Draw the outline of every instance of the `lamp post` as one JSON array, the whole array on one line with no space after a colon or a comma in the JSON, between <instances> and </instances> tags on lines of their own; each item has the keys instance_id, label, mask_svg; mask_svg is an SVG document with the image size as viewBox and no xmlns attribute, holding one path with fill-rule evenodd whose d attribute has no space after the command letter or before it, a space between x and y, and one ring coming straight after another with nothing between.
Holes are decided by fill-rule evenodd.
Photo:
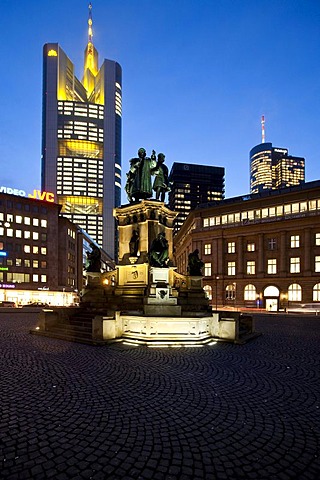
<instances>
[{"instance_id":1,"label":"lamp post","mask_svg":"<svg viewBox=\"0 0 320 480\"><path fill-rule=\"evenodd\" d=\"M215 297L216 303L215 301L216 305L216 311L217 309L217 288L219 277L220 276L216 276L215 279Z\"/></svg>"}]
</instances>

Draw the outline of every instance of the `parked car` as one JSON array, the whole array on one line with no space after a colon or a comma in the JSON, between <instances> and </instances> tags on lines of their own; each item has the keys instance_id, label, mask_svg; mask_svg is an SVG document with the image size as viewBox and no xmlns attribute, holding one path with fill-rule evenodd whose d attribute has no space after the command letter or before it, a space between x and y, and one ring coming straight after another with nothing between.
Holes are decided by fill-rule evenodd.
<instances>
[{"instance_id":1,"label":"parked car","mask_svg":"<svg viewBox=\"0 0 320 480\"><path fill-rule=\"evenodd\" d=\"M0 301L0 307L4 307L15 308L16 306L15 302L9 301Z\"/></svg>"},{"instance_id":2,"label":"parked car","mask_svg":"<svg viewBox=\"0 0 320 480\"><path fill-rule=\"evenodd\" d=\"M46 308L50 306L46 303L38 302L31 302L33 303L28 303L30 304L23 305L23 308L28 307L37 307Z\"/></svg>"},{"instance_id":3,"label":"parked car","mask_svg":"<svg viewBox=\"0 0 320 480\"><path fill-rule=\"evenodd\" d=\"M306 304L302 304L301 306L292 307L289 307L287 310L288 313L302 313L320 314L320 303L310 303Z\"/></svg>"}]
</instances>

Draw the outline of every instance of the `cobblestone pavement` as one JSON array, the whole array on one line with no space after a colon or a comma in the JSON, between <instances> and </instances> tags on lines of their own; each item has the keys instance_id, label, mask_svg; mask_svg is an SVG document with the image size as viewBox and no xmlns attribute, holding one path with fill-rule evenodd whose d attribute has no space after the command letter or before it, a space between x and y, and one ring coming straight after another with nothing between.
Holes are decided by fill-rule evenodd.
<instances>
[{"instance_id":1,"label":"cobblestone pavement","mask_svg":"<svg viewBox=\"0 0 320 480\"><path fill-rule=\"evenodd\" d=\"M319 429L320 401L319 361L320 357L320 318L267 315L257 318L257 329L264 335L245 345L219 343L201 348L163 348L131 347L120 344L111 346L95 347L30 335L28 330L36 324L30 313L0 314L0 439L1 479L95 479L216 480L231 479L318 480L320 476L320 433Z\"/></svg>"}]
</instances>

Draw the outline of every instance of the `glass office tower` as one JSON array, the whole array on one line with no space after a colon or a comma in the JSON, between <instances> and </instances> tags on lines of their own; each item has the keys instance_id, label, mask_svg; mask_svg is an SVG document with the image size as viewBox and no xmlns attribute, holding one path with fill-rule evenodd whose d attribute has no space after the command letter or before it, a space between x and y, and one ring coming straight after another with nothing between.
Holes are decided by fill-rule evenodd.
<instances>
[{"instance_id":1,"label":"glass office tower","mask_svg":"<svg viewBox=\"0 0 320 480\"><path fill-rule=\"evenodd\" d=\"M273 147L271 143L266 142L255 146L250 152L250 189L251 193L257 193L262 191L283 188L298 185L305 182L305 159L301 157L288 156L288 149Z\"/></svg>"},{"instance_id":2,"label":"glass office tower","mask_svg":"<svg viewBox=\"0 0 320 480\"><path fill-rule=\"evenodd\" d=\"M84 55L84 73L81 81L76 77L73 63L57 43L49 43L43 46L43 120L42 143L42 190L55 193L62 208L61 213L83 229L110 255L115 259L117 241L115 221L113 215L113 209L121 204L121 155L122 73L120 65L116 62L105 59L98 69L98 53L92 42L92 22L90 10L88 42Z\"/></svg>"},{"instance_id":3,"label":"glass office tower","mask_svg":"<svg viewBox=\"0 0 320 480\"><path fill-rule=\"evenodd\" d=\"M174 162L170 172L169 179L172 184L169 194L169 207L174 211L178 212L174 225L174 235L178 232L191 210L198 205L212 201L221 200L224 198L224 185L225 169L221 167L191 164Z\"/></svg>"}]
</instances>

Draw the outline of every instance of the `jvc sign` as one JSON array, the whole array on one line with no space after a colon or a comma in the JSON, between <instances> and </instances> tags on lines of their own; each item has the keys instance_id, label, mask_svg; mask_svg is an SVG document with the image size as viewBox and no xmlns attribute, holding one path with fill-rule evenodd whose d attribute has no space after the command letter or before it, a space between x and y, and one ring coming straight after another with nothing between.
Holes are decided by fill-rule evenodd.
<instances>
[{"instance_id":1,"label":"jvc sign","mask_svg":"<svg viewBox=\"0 0 320 480\"><path fill-rule=\"evenodd\" d=\"M42 200L53 203L55 202L55 198L54 193L42 191L34 189L32 194L28 194L23 190L4 186L0 186L0 193L12 194L13 195L35 199Z\"/></svg>"}]
</instances>

